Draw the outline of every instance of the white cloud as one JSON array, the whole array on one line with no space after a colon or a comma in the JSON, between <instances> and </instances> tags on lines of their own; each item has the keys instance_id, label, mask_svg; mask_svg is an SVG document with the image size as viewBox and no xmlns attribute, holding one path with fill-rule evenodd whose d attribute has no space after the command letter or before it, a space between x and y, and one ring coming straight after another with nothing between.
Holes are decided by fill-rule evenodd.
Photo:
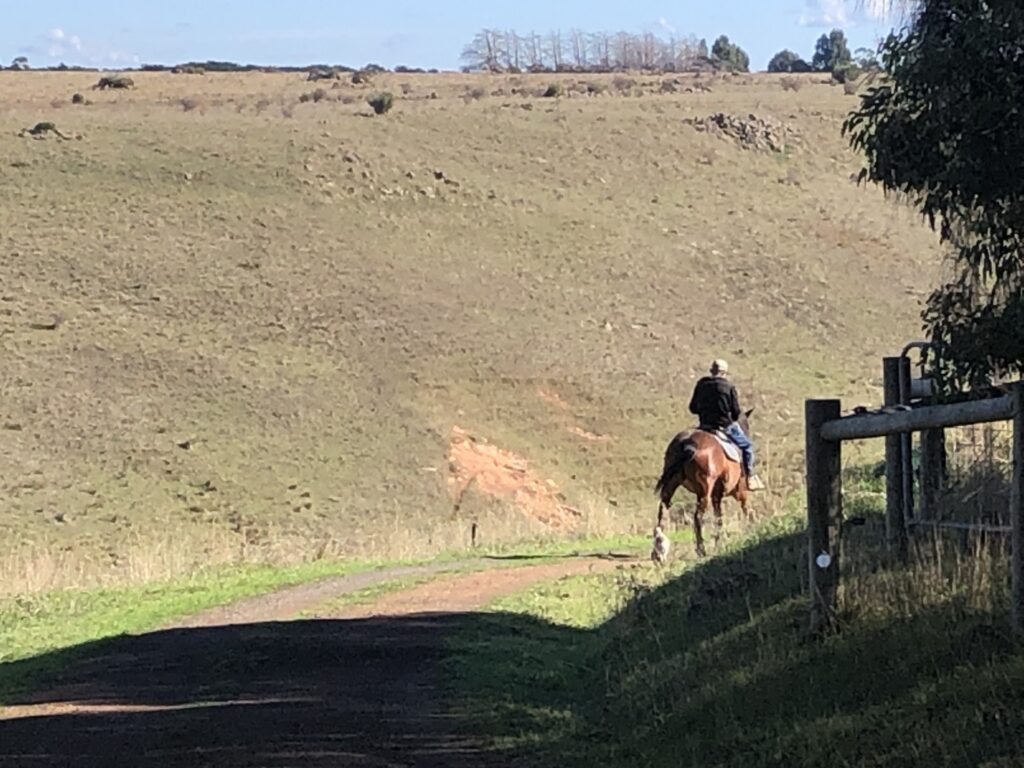
<instances>
[{"instance_id":1,"label":"white cloud","mask_svg":"<svg viewBox=\"0 0 1024 768\"><path fill-rule=\"evenodd\" d=\"M846 0L808 0L808 8L799 18L799 25L810 27L844 27L852 24Z\"/></svg>"},{"instance_id":2,"label":"white cloud","mask_svg":"<svg viewBox=\"0 0 1024 768\"><path fill-rule=\"evenodd\" d=\"M810 27L846 27L855 26L859 23L880 23L892 21L899 17L901 3L893 0L807 0L807 9L799 18L799 25Z\"/></svg>"},{"instance_id":3,"label":"white cloud","mask_svg":"<svg viewBox=\"0 0 1024 768\"><path fill-rule=\"evenodd\" d=\"M33 53L44 54L55 61L68 59L76 63L85 63L97 66L108 65L112 66L136 64L140 62L139 56L102 45L85 44L78 35L71 34L63 28L57 27L50 30L41 36L43 45L31 48Z\"/></svg>"},{"instance_id":4,"label":"white cloud","mask_svg":"<svg viewBox=\"0 0 1024 768\"><path fill-rule=\"evenodd\" d=\"M47 52L50 57L55 58L66 55L70 53L81 53L83 48L81 39L76 35L68 35L62 28L53 28L45 35L48 45Z\"/></svg>"}]
</instances>

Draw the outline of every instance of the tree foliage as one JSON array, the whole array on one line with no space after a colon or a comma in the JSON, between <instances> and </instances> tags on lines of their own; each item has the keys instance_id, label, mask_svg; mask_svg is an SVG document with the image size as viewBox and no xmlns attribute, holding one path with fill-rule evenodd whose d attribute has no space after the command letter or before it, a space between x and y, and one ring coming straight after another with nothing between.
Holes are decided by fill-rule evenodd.
<instances>
[{"instance_id":1,"label":"tree foliage","mask_svg":"<svg viewBox=\"0 0 1024 768\"><path fill-rule=\"evenodd\" d=\"M714 43L711 50L711 60L721 69L734 72L749 72L749 57L745 51L737 45L731 42L727 36L721 35Z\"/></svg>"},{"instance_id":2,"label":"tree foliage","mask_svg":"<svg viewBox=\"0 0 1024 768\"><path fill-rule=\"evenodd\" d=\"M845 35L841 29L834 29L827 35L822 35L817 42L815 51L812 61L812 65L815 70L825 72L834 72L850 65L854 61Z\"/></svg>"},{"instance_id":3,"label":"tree foliage","mask_svg":"<svg viewBox=\"0 0 1024 768\"><path fill-rule=\"evenodd\" d=\"M770 61L768 67L768 72L773 73L803 73L811 71L811 66L804 59L794 52L788 49L778 52Z\"/></svg>"},{"instance_id":4,"label":"tree foliage","mask_svg":"<svg viewBox=\"0 0 1024 768\"><path fill-rule=\"evenodd\" d=\"M1024 6L1017 0L923 0L910 24L902 32L890 36L881 48L883 77L861 97L861 102L843 126L854 147L866 153L867 163L860 177L914 203L952 252L952 277L932 293L922 318L934 346L931 359L946 390L980 387L1024 371L1024 137L1021 95L1024 91Z\"/></svg>"}]
</instances>

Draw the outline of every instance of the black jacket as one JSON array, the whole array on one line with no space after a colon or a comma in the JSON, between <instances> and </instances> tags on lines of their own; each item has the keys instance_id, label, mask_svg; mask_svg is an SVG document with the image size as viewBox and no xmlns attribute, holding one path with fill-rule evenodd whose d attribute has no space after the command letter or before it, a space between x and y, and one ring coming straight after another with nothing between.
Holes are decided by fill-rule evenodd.
<instances>
[{"instance_id":1,"label":"black jacket","mask_svg":"<svg viewBox=\"0 0 1024 768\"><path fill-rule=\"evenodd\" d=\"M697 383L689 408L690 412L698 416L700 420L700 427L708 429L726 429L740 418L741 412L736 387L726 379L719 377L705 377Z\"/></svg>"}]
</instances>

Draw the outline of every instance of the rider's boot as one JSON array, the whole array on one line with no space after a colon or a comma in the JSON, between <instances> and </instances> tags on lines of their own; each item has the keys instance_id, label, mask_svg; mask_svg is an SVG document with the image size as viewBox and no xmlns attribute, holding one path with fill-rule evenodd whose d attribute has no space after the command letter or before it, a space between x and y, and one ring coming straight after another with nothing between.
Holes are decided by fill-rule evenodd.
<instances>
[{"instance_id":1,"label":"rider's boot","mask_svg":"<svg viewBox=\"0 0 1024 768\"><path fill-rule=\"evenodd\" d=\"M746 471L747 479L747 484L748 490L754 492L766 490L766 486L757 474Z\"/></svg>"}]
</instances>

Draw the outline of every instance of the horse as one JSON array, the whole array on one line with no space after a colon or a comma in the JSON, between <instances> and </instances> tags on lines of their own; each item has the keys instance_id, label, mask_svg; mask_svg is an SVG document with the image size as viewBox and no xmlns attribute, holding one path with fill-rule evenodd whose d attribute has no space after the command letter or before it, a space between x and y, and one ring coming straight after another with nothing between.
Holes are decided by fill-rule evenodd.
<instances>
[{"instance_id":1,"label":"horse","mask_svg":"<svg viewBox=\"0 0 1024 768\"><path fill-rule=\"evenodd\" d=\"M706 557L702 528L704 516L711 507L715 515L715 545L719 542L722 525L722 500L727 497L735 498L740 504L744 515L748 520L751 515L749 505L749 488L740 462L732 461L714 435L705 431L698 430L691 432L682 432L674 437L666 450L662 475L654 488L659 497L658 528L664 528L666 514L670 510L675 492L682 487L696 495L697 501L693 519L697 556ZM754 409L742 414L738 422L745 433L749 435L749 418Z\"/></svg>"}]
</instances>

